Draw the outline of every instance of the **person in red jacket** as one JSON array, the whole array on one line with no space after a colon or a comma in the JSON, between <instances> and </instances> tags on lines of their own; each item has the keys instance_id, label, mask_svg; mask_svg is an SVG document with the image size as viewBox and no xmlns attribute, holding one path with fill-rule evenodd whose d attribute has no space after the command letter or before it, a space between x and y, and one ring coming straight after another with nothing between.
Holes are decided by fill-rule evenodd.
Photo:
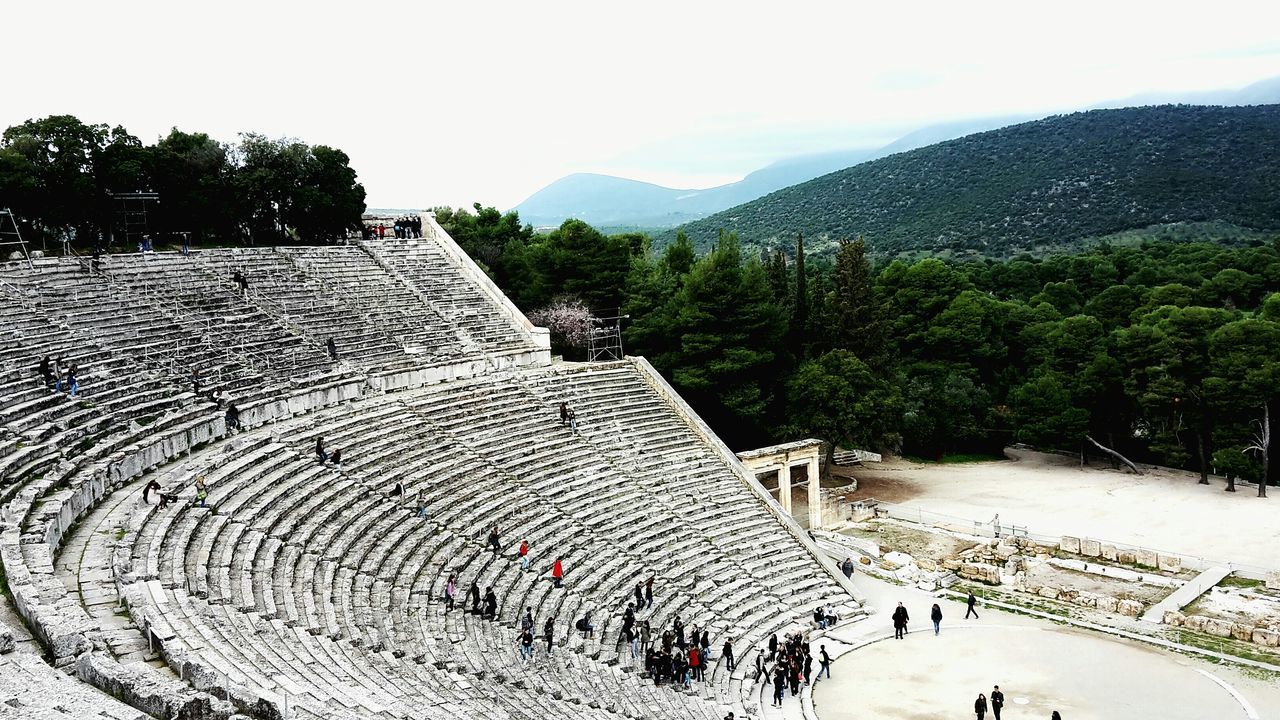
<instances>
[{"instance_id":1,"label":"person in red jacket","mask_svg":"<svg viewBox=\"0 0 1280 720\"><path fill-rule=\"evenodd\" d=\"M529 545L527 540L522 540L518 553L521 561L521 566L522 570L527 570L529 562L528 554L529 550Z\"/></svg>"},{"instance_id":2,"label":"person in red jacket","mask_svg":"<svg viewBox=\"0 0 1280 720\"><path fill-rule=\"evenodd\" d=\"M554 563L552 571L552 577L555 587L558 588L562 587L563 570L561 557L557 557Z\"/></svg>"}]
</instances>

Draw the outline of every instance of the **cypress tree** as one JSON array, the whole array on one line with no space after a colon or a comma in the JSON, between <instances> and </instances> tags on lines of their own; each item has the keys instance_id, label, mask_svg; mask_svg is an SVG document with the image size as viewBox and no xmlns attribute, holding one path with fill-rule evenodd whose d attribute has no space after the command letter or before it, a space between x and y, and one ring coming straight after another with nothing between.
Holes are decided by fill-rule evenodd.
<instances>
[{"instance_id":1,"label":"cypress tree","mask_svg":"<svg viewBox=\"0 0 1280 720\"><path fill-rule=\"evenodd\" d=\"M807 335L805 331L808 319L807 280L805 269L805 258L803 238L803 234L798 234L796 244L796 255L795 262L796 282L791 326L793 338L793 349L800 358L806 357L805 347Z\"/></svg>"}]
</instances>

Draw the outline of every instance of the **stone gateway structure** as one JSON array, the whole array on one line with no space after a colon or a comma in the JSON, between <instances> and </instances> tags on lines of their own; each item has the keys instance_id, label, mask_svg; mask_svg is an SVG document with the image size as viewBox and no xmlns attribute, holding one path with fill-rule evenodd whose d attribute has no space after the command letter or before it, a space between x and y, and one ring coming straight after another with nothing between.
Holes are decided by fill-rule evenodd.
<instances>
[{"instance_id":1,"label":"stone gateway structure","mask_svg":"<svg viewBox=\"0 0 1280 720\"><path fill-rule=\"evenodd\" d=\"M759 717L759 688L747 661L732 667L718 651L729 641L743 661L773 634L808 626L815 608L831 608L846 622L864 614L850 584L642 357L606 363L553 363L546 331L532 326L427 214L422 238L325 247L206 250L190 254L146 253L105 257L98 272L61 258L0 266L0 552L13 604L52 663L42 661L26 641L0 663L0 703L26 717L55 717L58 702L82 718L90 706L118 718L688 718ZM655 685L635 631L643 625L657 646L667 630L708 637L707 679L686 692ZM521 643L528 617L538 638L527 656ZM555 563L564 570L561 587L550 580ZM560 419L561 403L573 409L573 423Z\"/></svg>"},{"instance_id":2,"label":"stone gateway structure","mask_svg":"<svg viewBox=\"0 0 1280 720\"><path fill-rule=\"evenodd\" d=\"M766 474L777 473L778 504L787 515L792 514L791 481L791 468L801 466L806 467L806 485L808 500L808 529L821 529L822 523L819 461L824 442L816 439L807 439L737 453L744 466L758 477Z\"/></svg>"}]
</instances>

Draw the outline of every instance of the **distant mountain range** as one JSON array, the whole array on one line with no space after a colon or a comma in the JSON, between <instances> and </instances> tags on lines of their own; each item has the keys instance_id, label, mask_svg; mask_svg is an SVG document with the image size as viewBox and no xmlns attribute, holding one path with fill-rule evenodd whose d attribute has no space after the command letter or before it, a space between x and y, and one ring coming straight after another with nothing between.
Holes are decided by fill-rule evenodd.
<instances>
[{"instance_id":1,"label":"distant mountain range","mask_svg":"<svg viewBox=\"0 0 1280 720\"><path fill-rule=\"evenodd\" d=\"M709 246L722 230L736 232L746 247L790 246L797 232L806 235L806 247L820 253L832 251L837 239L864 236L871 251L881 254L920 252L996 256L1038 251L1157 224L1210 223L1266 231L1280 230L1280 105L1238 107L1174 105L1096 110L1052 117L975 134L866 162L782 190L681 227L701 250Z\"/></svg>"},{"instance_id":2,"label":"distant mountain range","mask_svg":"<svg viewBox=\"0 0 1280 720\"><path fill-rule=\"evenodd\" d=\"M861 163L971 134L1045 117L1039 114L962 120L931 125L912 132L881 148L844 149L783 159L751 173L740 181L706 189L679 189L603 174L577 173L556 180L514 207L523 221L539 227L555 226L571 216L603 228L633 227L654 229L675 227L751 201L778 190ZM1280 76L1239 89L1178 94L1150 93L1096 106L1109 108L1162 103L1184 103L1218 105L1246 105L1280 103Z\"/></svg>"}]
</instances>

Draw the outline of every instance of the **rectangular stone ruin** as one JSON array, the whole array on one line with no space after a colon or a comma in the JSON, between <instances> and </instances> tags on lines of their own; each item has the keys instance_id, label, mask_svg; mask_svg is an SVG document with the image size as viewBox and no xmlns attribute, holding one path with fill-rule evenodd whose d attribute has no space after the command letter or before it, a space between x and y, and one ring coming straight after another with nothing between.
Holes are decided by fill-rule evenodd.
<instances>
[{"instance_id":1,"label":"rectangular stone ruin","mask_svg":"<svg viewBox=\"0 0 1280 720\"><path fill-rule=\"evenodd\" d=\"M1081 548L1081 542L1079 538L1070 536L1062 536L1059 547L1063 552L1078 554Z\"/></svg>"}]
</instances>

